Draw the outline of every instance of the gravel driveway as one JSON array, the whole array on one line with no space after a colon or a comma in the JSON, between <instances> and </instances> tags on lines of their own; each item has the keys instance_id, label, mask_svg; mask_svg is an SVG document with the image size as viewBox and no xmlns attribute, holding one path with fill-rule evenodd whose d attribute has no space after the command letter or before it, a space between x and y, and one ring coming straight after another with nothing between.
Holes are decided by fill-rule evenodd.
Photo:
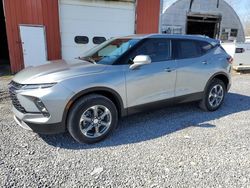
<instances>
[{"instance_id":1,"label":"gravel driveway","mask_svg":"<svg viewBox=\"0 0 250 188\"><path fill-rule=\"evenodd\" d=\"M188 104L124 118L120 123L119 128L107 140L93 145L82 145L75 142L67 133L53 136L46 136L38 135L32 132L28 132L17 126L13 120L11 110L11 105L6 93L7 84L8 80L0 80L0 187L131 187L239 187L250 187L250 75L233 75L233 85L225 100L225 104L216 112L204 112L199 109L196 104Z\"/></svg>"}]
</instances>

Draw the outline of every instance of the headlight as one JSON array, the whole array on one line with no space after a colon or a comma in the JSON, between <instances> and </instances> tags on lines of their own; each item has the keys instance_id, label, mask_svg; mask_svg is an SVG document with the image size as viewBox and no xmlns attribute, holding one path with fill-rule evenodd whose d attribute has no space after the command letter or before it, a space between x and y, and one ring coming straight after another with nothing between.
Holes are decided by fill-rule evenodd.
<instances>
[{"instance_id":1,"label":"headlight","mask_svg":"<svg viewBox=\"0 0 250 188\"><path fill-rule=\"evenodd\" d=\"M57 83L48 83L44 84L31 84L23 85L21 89L25 90L28 89L42 89L49 88L55 85Z\"/></svg>"}]
</instances>

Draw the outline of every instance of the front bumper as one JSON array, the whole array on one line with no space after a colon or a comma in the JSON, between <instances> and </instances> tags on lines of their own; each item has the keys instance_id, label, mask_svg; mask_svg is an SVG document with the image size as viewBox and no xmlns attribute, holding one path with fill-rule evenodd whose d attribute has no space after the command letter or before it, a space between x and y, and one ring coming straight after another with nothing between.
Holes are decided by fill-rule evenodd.
<instances>
[{"instance_id":1,"label":"front bumper","mask_svg":"<svg viewBox=\"0 0 250 188\"><path fill-rule=\"evenodd\" d=\"M71 97L75 94L64 87L60 83L50 88L44 89L37 89L23 90L17 89L12 86L9 87L10 96L12 101L13 107L13 112L16 117L22 121L34 124L57 124L58 122L62 122L65 108L67 104ZM41 100L44 105L48 111L48 115L46 117L42 112L35 103L36 98L37 99Z\"/></svg>"},{"instance_id":2,"label":"front bumper","mask_svg":"<svg viewBox=\"0 0 250 188\"><path fill-rule=\"evenodd\" d=\"M13 106L12 110L14 114L14 118L17 123L22 127L29 130L33 130L34 132L48 134L53 134L63 132L65 131L65 118L64 116L65 108L69 100L74 93L69 90L65 88L60 84L56 84L56 85L50 88L42 89L36 89L22 90L15 87L16 85L9 85L10 96L12 101ZM38 99L42 101L49 113L48 115L44 115L35 103L35 99Z\"/></svg>"},{"instance_id":3,"label":"front bumper","mask_svg":"<svg viewBox=\"0 0 250 188\"><path fill-rule=\"evenodd\" d=\"M27 130L33 131L37 133L44 134L53 134L62 133L66 131L66 128L64 124L63 123L45 124L37 124L26 122L21 120L17 117L14 114L14 119L18 125Z\"/></svg>"}]
</instances>

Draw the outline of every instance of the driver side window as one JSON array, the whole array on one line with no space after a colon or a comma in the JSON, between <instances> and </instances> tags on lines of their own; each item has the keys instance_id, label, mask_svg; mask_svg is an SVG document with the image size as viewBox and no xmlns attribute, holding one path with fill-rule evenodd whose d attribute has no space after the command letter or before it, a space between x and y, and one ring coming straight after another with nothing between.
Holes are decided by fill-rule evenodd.
<instances>
[{"instance_id":1,"label":"driver side window","mask_svg":"<svg viewBox=\"0 0 250 188\"><path fill-rule=\"evenodd\" d=\"M130 56L130 60L134 59L137 55L146 55L150 56L150 57L153 63L154 62L166 61L170 59L171 59L170 40L163 38L153 38L151 39L147 39L132 52Z\"/></svg>"}]
</instances>

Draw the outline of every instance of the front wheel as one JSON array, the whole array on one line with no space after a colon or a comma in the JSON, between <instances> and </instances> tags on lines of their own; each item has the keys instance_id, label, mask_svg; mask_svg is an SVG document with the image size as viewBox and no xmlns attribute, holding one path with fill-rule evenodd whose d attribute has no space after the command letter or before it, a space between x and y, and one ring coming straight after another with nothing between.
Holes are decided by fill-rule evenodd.
<instances>
[{"instance_id":1,"label":"front wheel","mask_svg":"<svg viewBox=\"0 0 250 188\"><path fill-rule=\"evenodd\" d=\"M105 97L101 95L90 95L84 97L76 102L72 108L69 114L67 124L68 130L72 137L77 141L81 143L94 143L99 141L103 139L110 134L116 125L118 121L118 115L116 107L112 101Z\"/></svg>"},{"instance_id":2,"label":"front wheel","mask_svg":"<svg viewBox=\"0 0 250 188\"><path fill-rule=\"evenodd\" d=\"M224 82L218 79L213 79L205 92L204 96L201 102L200 103L200 108L201 108L206 111L214 111L218 109L222 104L223 103L226 92L225 86Z\"/></svg>"}]
</instances>

